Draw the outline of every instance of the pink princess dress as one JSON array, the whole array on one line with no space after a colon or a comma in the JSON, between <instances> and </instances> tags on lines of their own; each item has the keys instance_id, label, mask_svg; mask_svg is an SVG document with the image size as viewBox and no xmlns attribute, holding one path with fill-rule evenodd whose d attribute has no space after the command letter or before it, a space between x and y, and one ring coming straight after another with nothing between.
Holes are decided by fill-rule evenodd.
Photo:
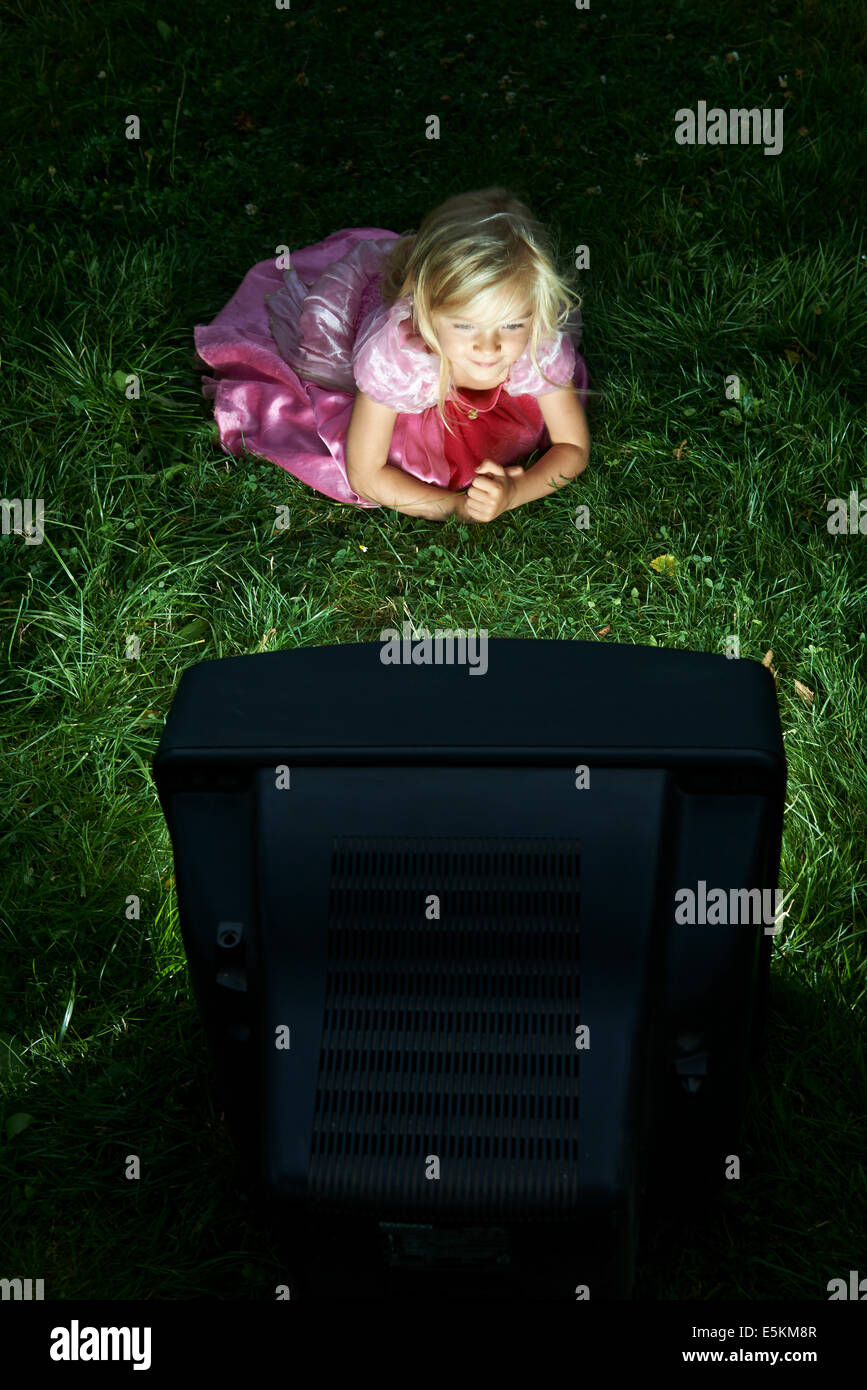
<instances>
[{"instance_id":1,"label":"pink princess dress","mask_svg":"<svg viewBox=\"0 0 867 1390\"><path fill-rule=\"evenodd\" d=\"M534 368L528 350L513 364L506 382L485 391L462 388L459 393L473 414L458 413L447 400L446 413L457 435L445 431L437 406L439 357L412 331L410 298L402 297L389 306L381 299L382 260L399 234L376 228L349 228L291 254L291 269L280 271L272 258L255 265L211 324L194 328L197 353L215 374L203 378L203 394L212 399L223 451L234 456L243 451L269 459L329 498L363 508L379 505L360 498L349 485L345 462L345 444L356 389L398 412L387 460L422 481L457 492L467 487L486 456L505 466L551 442L536 397L555 389ZM572 382L582 393L587 385L587 369L575 345L580 338L580 315L575 314L564 332L537 347L537 361L558 387Z\"/></svg>"}]
</instances>

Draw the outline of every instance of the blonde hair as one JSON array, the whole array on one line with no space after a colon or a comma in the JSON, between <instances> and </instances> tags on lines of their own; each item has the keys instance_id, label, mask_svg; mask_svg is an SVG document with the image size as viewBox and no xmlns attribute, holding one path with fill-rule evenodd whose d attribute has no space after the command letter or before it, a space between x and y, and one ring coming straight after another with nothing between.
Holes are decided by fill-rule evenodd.
<instances>
[{"instance_id":1,"label":"blonde hair","mask_svg":"<svg viewBox=\"0 0 867 1390\"><path fill-rule=\"evenodd\" d=\"M407 233L395 242L387 256L382 284L383 302L391 304L404 295L411 295L413 329L440 358L437 406L445 428L454 434L444 414L447 397L459 409L464 408L450 381L450 365L439 344L432 318L433 312L446 310L457 313L472 305L502 294L506 284L514 291L504 310L504 321L528 303L532 304L532 328L528 346L534 367L553 386L559 386L540 369L536 355L538 344L562 330L581 299L555 267L555 257L547 232L522 201L506 188L494 186L453 196L427 214L416 233Z\"/></svg>"}]
</instances>

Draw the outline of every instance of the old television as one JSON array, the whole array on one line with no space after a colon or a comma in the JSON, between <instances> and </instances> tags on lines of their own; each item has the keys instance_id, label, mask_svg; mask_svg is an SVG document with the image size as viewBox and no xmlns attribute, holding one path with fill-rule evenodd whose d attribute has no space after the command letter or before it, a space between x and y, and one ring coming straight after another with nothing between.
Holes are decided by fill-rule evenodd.
<instances>
[{"instance_id":1,"label":"old television","mask_svg":"<svg viewBox=\"0 0 867 1390\"><path fill-rule=\"evenodd\" d=\"M407 631L374 643L303 648L199 662L182 674L155 758L153 772L173 845L180 926L220 1098L255 1195L296 1252L301 1297L500 1297L625 1299L633 1293L640 1220L648 1191L681 1203L711 1197L739 1140L749 1064L758 1054L765 1019L779 870L786 767L773 676L756 660L656 647Z\"/></svg>"}]
</instances>

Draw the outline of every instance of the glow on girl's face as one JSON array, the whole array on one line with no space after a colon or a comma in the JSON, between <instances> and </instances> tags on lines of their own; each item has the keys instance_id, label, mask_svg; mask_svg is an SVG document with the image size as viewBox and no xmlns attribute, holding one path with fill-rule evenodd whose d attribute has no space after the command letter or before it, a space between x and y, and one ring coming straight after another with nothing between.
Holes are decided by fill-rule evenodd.
<instances>
[{"instance_id":1,"label":"glow on girl's face","mask_svg":"<svg viewBox=\"0 0 867 1390\"><path fill-rule=\"evenodd\" d=\"M501 375L521 356L530 340L533 317L532 303L526 302L503 319L502 313L509 310L510 299L514 305L514 295L494 303L481 301L434 312L432 316L440 348L453 366L459 368L472 380L484 381Z\"/></svg>"}]
</instances>

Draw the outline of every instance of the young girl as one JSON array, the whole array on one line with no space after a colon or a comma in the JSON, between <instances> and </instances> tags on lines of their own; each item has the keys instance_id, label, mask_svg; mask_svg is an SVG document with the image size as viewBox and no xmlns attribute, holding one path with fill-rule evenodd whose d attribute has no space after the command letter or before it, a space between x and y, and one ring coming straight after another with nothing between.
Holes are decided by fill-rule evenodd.
<instances>
[{"instance_id":1,"label":"young girl","mask_svg":"<svg viewBox=\"0 0 867 1390\"><path fill-rule=\"evenodd\" d=\"M468 522L489 522L500 514L556 490L588 465L589 435L579 395L587 387L587 369L575 346L581 335L580 309L569 309L576 297L556 271L546 234L525 205L505 189L494 187L453 197L427 215L417 233L403 236L377 228L346 229L291 254L291 269L280 271L272 259L255 265L212 325L195 327L196 350L217 376L204 378L203 392L213 400L223 451L234 455L242 449L266 457L329 497L361 507L384 506L437 521L453 514ZM548 450L530 470L514 463L542 444Z\"/></svg>"}]
</instances>

